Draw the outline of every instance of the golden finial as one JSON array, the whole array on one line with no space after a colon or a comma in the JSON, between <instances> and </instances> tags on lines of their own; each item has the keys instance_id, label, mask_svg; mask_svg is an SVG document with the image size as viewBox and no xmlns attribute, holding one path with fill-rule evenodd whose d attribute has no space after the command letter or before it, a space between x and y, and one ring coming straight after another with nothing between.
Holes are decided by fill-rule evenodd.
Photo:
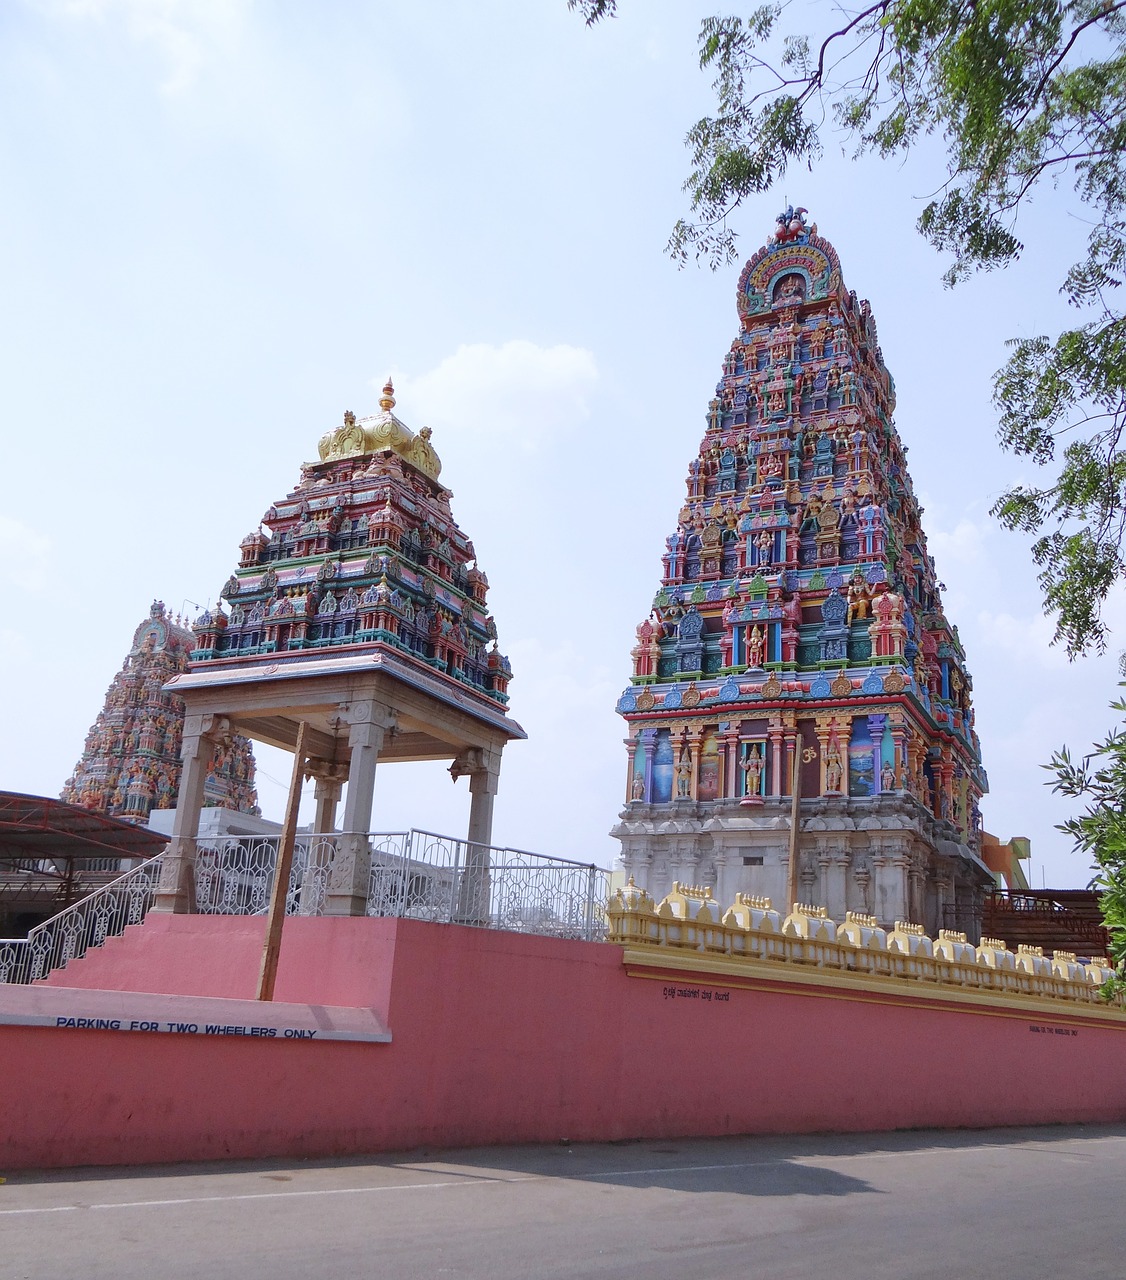
<instances>
[{"instance_id":1,"label":"golden finial","mask_svg":"<svg viewBox=\"0 0 1126 1280\"><path fill-rule=\"evenodd\" d=\"M382 409L389 412L395 405L394 390L392 381L390 375L383 388L383 394L379 402Z\"/></svg>"}]
</instances>

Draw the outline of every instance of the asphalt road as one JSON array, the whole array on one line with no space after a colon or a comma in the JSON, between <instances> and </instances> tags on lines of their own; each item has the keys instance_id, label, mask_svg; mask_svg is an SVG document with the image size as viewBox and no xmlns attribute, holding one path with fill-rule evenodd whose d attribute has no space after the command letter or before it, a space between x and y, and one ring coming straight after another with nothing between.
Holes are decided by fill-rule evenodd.
<instances>
[{"instance_id":1,"label":"asphalt road","mask_svg":"<svg viewBox=\"0 0 1126 1280\"><path fill-rule=\"evenodd\" d=\"M578 1277L701 1280L738 1277L975 1280L1093 1280L1126 1276L1126 1126L972 1132L676 1141L428 1152L385 1158L11 1174L0 1190L0 1277L9 1280L277 1280L431 1277L513 1278Z\"/></svg>"}]
</instances>

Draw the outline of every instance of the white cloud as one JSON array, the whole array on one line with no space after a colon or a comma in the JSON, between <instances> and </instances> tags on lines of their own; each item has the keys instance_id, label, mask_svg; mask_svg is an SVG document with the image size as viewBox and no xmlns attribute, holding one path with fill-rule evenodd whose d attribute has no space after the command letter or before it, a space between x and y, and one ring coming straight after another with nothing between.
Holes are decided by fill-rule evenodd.
<instances>
[{"instance_id":1,"label":"white cloud","mask_svg":"<svg viewBox=\"0 0 1126 1280\"><path fill-rule=\"evenodd\" d=\"M0 514L0 583L31 591L42 590L50 558L51 542L49 538L19 521Z\"/></svg>"},{"instance_id":2,"label":"white cloud","mask_svg":"<svg viewBox=\"0 0 1126 1280\"><path fill-rule=\"evenodd\" d=\"M160 86L165 93L174 94L191 87L210 63L232 59L240 44L252 0L46 0L42 7L75 19L108 23L119 22L132 42L153 48L164 67L166 75Z\"/></svg>"},{"instance_id":3,"label":"white cloud","mask_svg":"<svg viewBox=\"0 0 1126 1280\"><path fill-rule=\"evenodd\" d=\"M1042 614L1020 617L1007 612L995 612L983 610L977 614L976 642L978 646L986 646L998 656L1015 660L1024 668L1032 662L1045 669L1064 670L1070 665L1063 645L1052 646L1051 642L1055 628L1053 621Z\"/></svg>"},{"instance_id":4,"label":"white cloud","mask_svg":"<svg viewBox=\"0 0 1126 1280\"><path fill-rule=\"evenodd\" d=\"M544 347L520 338L498 346L484 343L464 344L432 370L415 377L395 375L396 397L405 420L416 428L426 423L464 435L505 440L531 452L545 439L589 417L588 398L600 378L595 358L591 351L566 344ZM372 386L381 387L384 379L374 379Z\"/></svg>"},{"instance_id":5,"label":"white cloud","mask_svg":"<svg viewBox=\"0 0 1126 1280\"><path fill-rule=\"evenodd\" d=\"M28 637L9 628L0 628L0 661L7 663L16 661L25 662L33 656L33 650Z\"/></svg>"},{"instance_id":6,"label":"white cloud","mask_svg":"<svg viewBox=\"0 0 1126 1280\"><path fill-rule=\"evenodd\" d=\"M929 552L934 558L940 578L945 567L970 567L980 565L987 553L986 541L991 531L988 526L963 517L952 530L943 529L923 518Z\"/></svg>"}]
</instances>

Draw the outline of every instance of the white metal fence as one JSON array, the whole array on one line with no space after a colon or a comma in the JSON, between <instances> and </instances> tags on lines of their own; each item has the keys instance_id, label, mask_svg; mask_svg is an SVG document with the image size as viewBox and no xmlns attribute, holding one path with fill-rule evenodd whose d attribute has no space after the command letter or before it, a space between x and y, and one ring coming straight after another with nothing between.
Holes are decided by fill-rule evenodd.
<instances>
[{"instance_id":1,"label":"white metal fence","mask_svg":"<svg viewBox=\"0 0 1126 1280\"><path fill-rule=\"evenodd\" d=\"M337 856L362 856L364 843L371 858L366 911L369 916L409 918L591 941L605 939L609 873L599 867L513 849L487 846L415 829L392 833L301 835L297 839L287 893L286 914L323 915ZM0 940L0 982L33 982L143 919L151 907L163 853L122 876L32 930L26 939ZM267 911L278 857L279 835L200 838L195 843L195 910L206 915L254 915Z\"/></svg>"},{"instance_id":2,"label":"white metal fence","mask_svg":"<svg viewBox=\"0 0 1126 1280\"><path fill-rule=\"evenodd\" d=\"M367 915L396 916L585 940L600 940L606 936L605 907L609 891L608 872L592 864L584 864L509 848L486 846L414 829L372 838L372 859Z\"/></svg>"},{"instance_id":3,"label":"white metal fence","mask_svg":"<svg viewBox=\"0 0 1126 1280\"><path fill-rule=\"evenodd\" d=\"M122 875L31 930L25 939L0 939L0 982L26 983L36 981L105 942L107 938L121 934L128 925L141 923L151 906L164 855L160 854Z\"/></svg>"}]
</instances>

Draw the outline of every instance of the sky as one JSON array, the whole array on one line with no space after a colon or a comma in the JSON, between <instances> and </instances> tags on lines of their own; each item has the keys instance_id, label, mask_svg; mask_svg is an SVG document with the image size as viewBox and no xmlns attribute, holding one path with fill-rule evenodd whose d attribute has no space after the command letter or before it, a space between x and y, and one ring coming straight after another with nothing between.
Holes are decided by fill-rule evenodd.
<instances>
[{"instance_id":1,"label":"sky","mask_svg":"<svg viewBox=\"0 0 1126 1280\"><path fill-rule=\"evenodd\" d=\"M623 0L619 18L588 30L561 0L306 3L300 0L11 0L0 7L0 423L4 480L0 522L0 788L57 796L152 599L192 616L214 599L238 560L238 542L292 486L342 412L373 413L385 377L394 376L398 416L413 429L431 425L457 520L475 544L513 679L511 711L530 737L506 750L496 808L495 842L611 866L625 779L624 725L613 708L629 677L634 628L648 613L724 354L738 330L734 296L740 267L677 269L662 249L685 204L685 130L711 106L708 78L696 65L696 30L711 7L678 0ZM1111 601L1112 653L1073 664L1051 642L1026 544L988 517L995 497L1036 470L998 449L990 384L1011 340L1072 322L1057 289L1084 236L1063 192L1045 192L1018 228L1028 248L1017 266L944 290L944 261L913 229L941 174L942 151L929 143L906 164L852 159L832 137L823 160L734 214L744 260L764 242L785 203L801 204L839 252L846 285L871 301L945 602L967 650L990 793L982 807L989 831L1031 838L1033 883L1085 884L1089 868L1054 827L1072 812L1047 786L1042 763L1065 742L1080 755L1111 728L1126 605ZM469 792L435 764L380 769L373 827L464 833ZM290 758L259 749L259 797L266 816L282 816Z\"/></svg>"}]
</instances>

